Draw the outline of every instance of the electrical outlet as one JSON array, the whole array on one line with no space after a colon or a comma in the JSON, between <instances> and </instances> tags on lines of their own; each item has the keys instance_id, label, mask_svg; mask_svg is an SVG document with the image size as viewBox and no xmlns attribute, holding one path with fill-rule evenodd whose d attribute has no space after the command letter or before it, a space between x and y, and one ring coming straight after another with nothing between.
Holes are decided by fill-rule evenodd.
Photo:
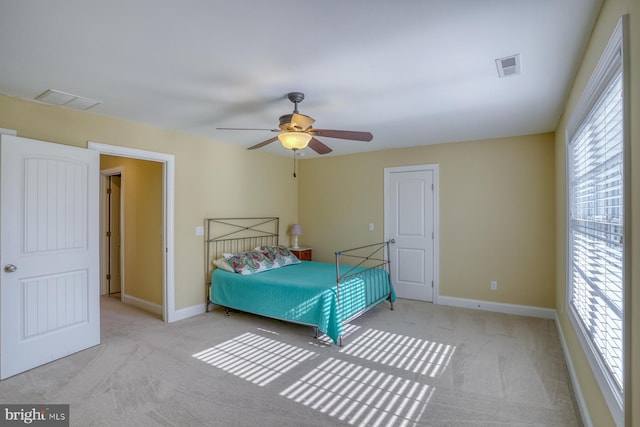
<instances>
[{"instance_id":1,"label":"electrical outlet","mask_svg":"<svg viewBox=\"0 0 640 427\"><path fill-rule=\"evenodd\" d=\"M497 281L491 281L490 288L492 291L496 291L497 289Z\"/></svg>"},{"instance_id":2,"label":"electrical outlet","mask_svg":"<svg viewBox=\"0 0 640 427\"><path fill-rule=\"evenodd\" d=\"M198 236L204 236L204 227L202 226L196 226L195 235Z\"/></svg>"}]
</instances>

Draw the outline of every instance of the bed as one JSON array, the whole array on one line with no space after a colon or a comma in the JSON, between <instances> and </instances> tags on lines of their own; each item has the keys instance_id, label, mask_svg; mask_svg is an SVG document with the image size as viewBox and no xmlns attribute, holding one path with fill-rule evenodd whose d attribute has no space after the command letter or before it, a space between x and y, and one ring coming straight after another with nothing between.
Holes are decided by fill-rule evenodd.
<instances>
[{"instance_id":1,"label":"bed","mask_svg":"<svg viewBox=\"0 0 640 427\"><path fill-rule=\"evenodd\" d=\"M335 263L325 263L299 260L284 246L279 244L279 219L275 217L254 218L207 218L206 255L207 295L207 312L211 303L223 307L228 315L231 309L314 327L316 338L319 331L327 335L335 344L342 345L344 325L385 301L392 310L395 294L389 276L388 241L335 252Z\"/></svg>"}]
</instances>

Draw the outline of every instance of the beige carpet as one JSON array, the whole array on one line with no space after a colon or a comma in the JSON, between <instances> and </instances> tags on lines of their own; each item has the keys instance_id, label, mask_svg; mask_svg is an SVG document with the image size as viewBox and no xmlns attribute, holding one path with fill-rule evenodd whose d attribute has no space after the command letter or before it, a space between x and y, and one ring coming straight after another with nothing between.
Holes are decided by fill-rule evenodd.
<instances>
[{"instance_id":1,"label":"beige carpet","mask_svg":"<svg viewBox=\"0 0 640 427\"><path fill-rule=\"evenodd\" d=\"M397 301L394 312L382 305L353 323L342 348L312 337L311 328L239 313L226 317L221 309L168 325L150 315L113 299L102 298L102 344L98 346L0 382L0 401L4 403L70 403L71 426L320 426L343 425L366 426L580 426L554 321L453 308L406 300Z\"/></svg>"}]
</instances>

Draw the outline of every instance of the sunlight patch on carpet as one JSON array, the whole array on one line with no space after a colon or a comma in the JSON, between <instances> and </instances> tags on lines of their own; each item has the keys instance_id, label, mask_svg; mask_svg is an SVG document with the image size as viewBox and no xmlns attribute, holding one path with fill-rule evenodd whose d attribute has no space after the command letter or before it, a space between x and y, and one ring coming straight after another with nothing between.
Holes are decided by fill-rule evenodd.
<instances>
[{"instance_id":1,"label":"sunlight patch on carpet","mask_svg":"<svg viewBox=\"0 0 640 427\"><path fill-rule=\"evenodd\" d=\"M383 364L389 366L409 371L434 378L442 374L448 365L457 347L451 345L373 329L368 329L345 346L341 351L342 353Z\"/></svg>"},{"instance_id":2,"label":"sunlight patch on carpet","mask_svg":"<svg viewBox=\"0 0 640 427\"><path fill-rule=\"evenodd\" d=\"M192 355L194 358L260 386L264 386L301 363L313 357L315 353L298 347L283 343L279 341L251 333L246 333L215 346Z\"/></svg>"},{"instance_id":3,"label":"sunlight patch on carpet","mask_svg":"<svg viewBox=\"0 0 640 427\"><path fill-rule=\"evenodd\" d=\"M280 393L280 395L318 411L327 414L351 425L364 426L402 426L415 425L424 412L435 390L434 387L333 358L329 358L295 383Z\"/></svg>"}]
</instances>

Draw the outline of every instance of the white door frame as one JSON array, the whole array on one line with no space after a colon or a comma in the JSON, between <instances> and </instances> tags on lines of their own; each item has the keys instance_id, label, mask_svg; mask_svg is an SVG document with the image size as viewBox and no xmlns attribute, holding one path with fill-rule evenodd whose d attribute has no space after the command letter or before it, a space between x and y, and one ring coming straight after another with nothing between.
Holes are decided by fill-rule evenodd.
<instances>
[{"instance_id":1,"label":"white door frame","mask_svg":"<svg viewBox=\"0 0 640 427\"><path fill-rule=\"evenodd\" d=\"M175 173L175 156L170 154L162 153L105 144L89 141L88 149L97 151L101 154L132 158L159 162L163 163L163 225L164 231L163 235L164 255L163 293L164 297L163 312L163 321L168 322L177 321L175 306L175 291L174 264L175 260L174 247L174 227Z\"/></svg>"},{"instance_id":2,"label":"white door frame","mask_svg":"<svg viewBox=\"0 0 640 427\"><path fill-rule=\"evenodd\" d=\"M120 210L120 217L124 219L124 178L125 172L123 167L119 166L114 168L105 169L100 171L100 189L101 193L100 202L100 211L102 216L100 236L101 259L100 264L101 268L100 273L101 295L108 293L108 286L105 272L109 270L108 259L105 255L109 249L107 243L105 236L108 224L108 209L110 209L105 200L104 196L108 187L108 177L116 175L120 175L122 179ZM125 247L124 242L125 236L124 227L125 225L123 220L120 220L120 231L119 229L121 246L120 255L121 283L121 291L120 300L125 293L124 272L125 267L124 262L124 251Z\"/></svg>"},{"instance_id":3,"label":"white door frame","mask_svg":"<svg viewBox=\"0 0 640 427\"><path fill-rule=\"evenodd\" d=\"M433 196L434 210L433 215L434 229L433 277L434 283L432 297L432 303L437 304L439 296L439 164L427 164L420 165L393 167L384 168L384 239L386 242L390 238L388 234L390 229L390 224L388 223L390 216L390 210L389 201L387 196L389 179L391 173L420 171L428 170L433 172Z\"/></svg>"}]
</instances>

